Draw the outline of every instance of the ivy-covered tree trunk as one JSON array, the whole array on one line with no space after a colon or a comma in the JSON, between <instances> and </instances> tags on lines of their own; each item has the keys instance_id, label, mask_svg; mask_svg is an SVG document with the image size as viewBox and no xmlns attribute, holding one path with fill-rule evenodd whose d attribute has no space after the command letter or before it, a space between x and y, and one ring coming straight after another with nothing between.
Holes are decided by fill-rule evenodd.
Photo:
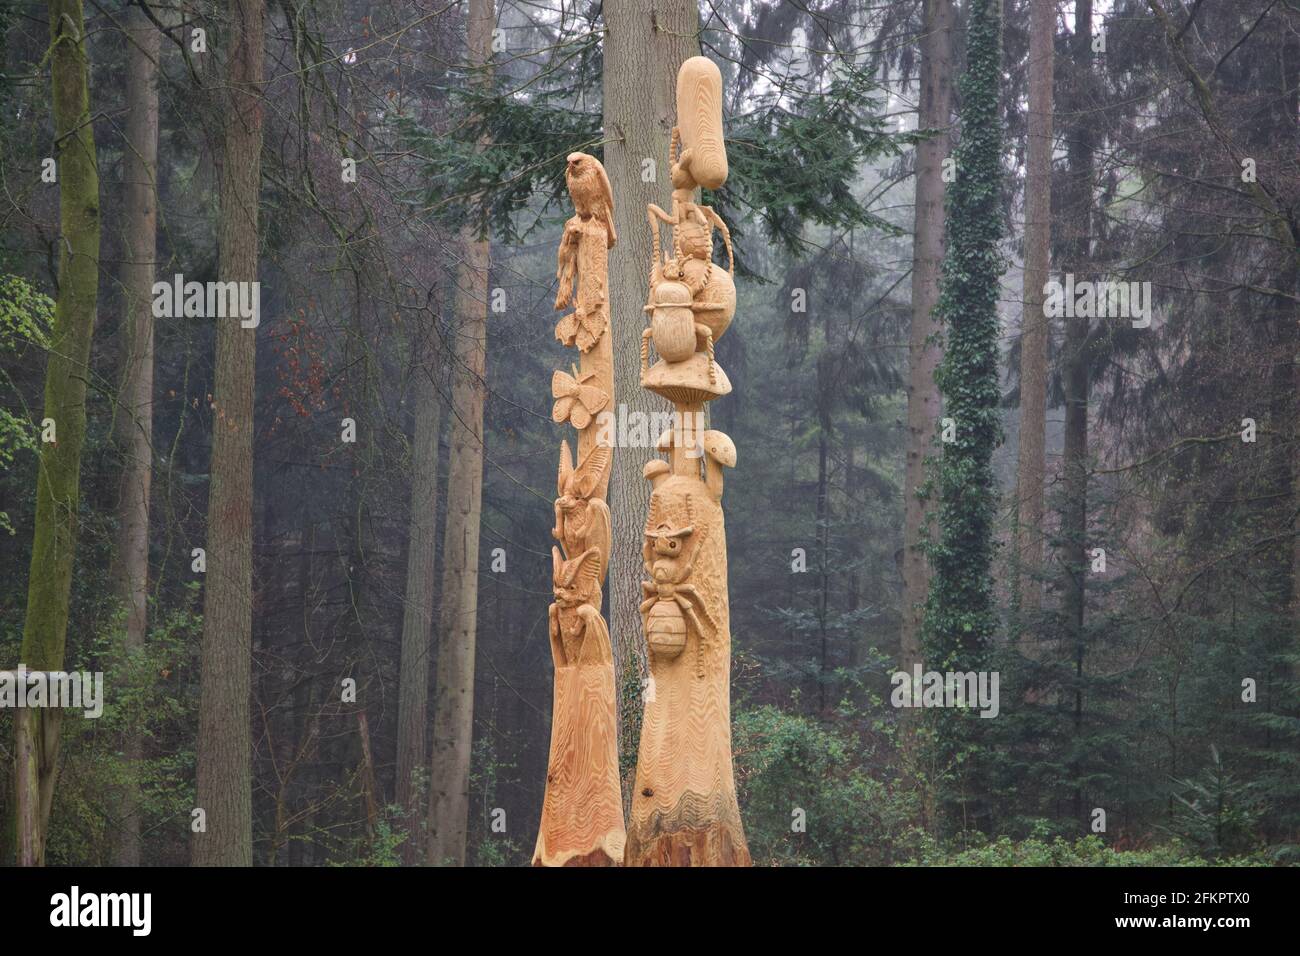
<instances>
[{"instance_id":1,"label":"ivy-covered tree trunk","mask_svg":"<svg viewBox=\"0 0 1300 956\"><path fill-rule=\"evenodd\" d=\"M194 834L191 859L194 865L245 866L252 865L251 746L252 524L254 403L256 331L231 318L217 318L217 323L204 613L197 765L197 805L204 813L204 827ZM264 15L263 0L231 0L227 100L222 158L218 239L220 280L224 282L257 282L263 106L262 102Z\"/></svg>"},{"instance_id":2,"label":"ivy-covered tree trunk","mask_svg":"<svg viewBox=\"0 0 1300 956\"><path fill-rule=\"evenodd\" d=\"M34 537L20 662L35 670L62 670L64 665L72 574L78 537L79 475L86 426L85 397L98 291L100 229L97 157L89 106L89 65L81 0L52 0L49 4L51 81L55 135L54 150L59 187L60 221L58 289L44 390L43 428L53 427L54 440L41 442L39 454ZM36 761L40 808L35 845L36 859L43 862L58 759L59 710L41 709L36 724Z\"/></svg>"},{"instance_id":3,"label":"ivy-covered tree trunk","mask_svg":"<svg viewBox=\"0 0 1300 956\"><path fill-rule=\"evenodd\" d=\"M1000 438L998 363L998 317L999 277L1004 267L998 246L1003 224L998 200L1001 185L1000 68L1000 0L972 0L969 17L966 70L959 81L961 138L955 153L956 180L950 185L947 225L947 246L937 310L946 330L945 354L936 376L954 433L943 443L939 474L939 540L933 554L933 574L927 609L928 666L933 670L981 670L997 627L992 575L993 540L996 494L990 457ZM956 763L968 735L964 712L940 712L938 740L939 765L953 772L969 765Z\"/></svg>"},{"instance_id":4,"label":"ivy-covered tree trunk","mask_svg":"<svg viewBox=\"0 0 1300 956\"><path fill-rule=\"evenodd\" d=\"M117 417L118 441L123 459L120 494L118 539L110 578L126 611L123 647L128 654L144 646L147 618L149 530L152 453L154 332L151 298L156 256L158 104L157 76L161 34L142 11L134 7L125 14L128 38L126 145L123 157L123 242L127 255L122 267L125 341L122 380ZM122 748L129 767L120 795L120 825L113 863L120 866L140 865L140 836L138 767L141 754L141 735L129 727Z\"/></svg>"}]
</instances>

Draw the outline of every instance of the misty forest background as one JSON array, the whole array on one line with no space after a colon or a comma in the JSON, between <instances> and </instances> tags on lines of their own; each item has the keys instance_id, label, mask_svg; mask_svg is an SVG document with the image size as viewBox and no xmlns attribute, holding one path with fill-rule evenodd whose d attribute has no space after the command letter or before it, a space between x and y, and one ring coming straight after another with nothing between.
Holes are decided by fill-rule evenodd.
<instances>
[{"instance_id":1,"label":"misty forest background","mask_svg":"<svg viewBox=\"0 0 1300 956\"><path fill-rule=\"evenodd\" d=\"M741 452L727 485L736 773L748 843L757 864L1288 863L1300 854L1300 396L1296 378L1300 192L1300 7L1290 0L1003 0L932 0L604 0L452 0L87 1L80 59L81 2L0 2L0 663L106 672L104 717L62 716L46 852L47 863L379 865L425 862L431 828L464 827L461 845L435 861L517 866L530 860L546 774L552 671L545 629L559 427L551 421L550 375L573 359L554 339L555 248L569 210L563 157L580 148L602 157L614 182L621 243L611 252L615 326L643 328L645 200L668 201L665 95L680 60L703 51L723 69L731 180L711 201L736 237L739 309L717 357L737 388L709 411ZM992 721L893 708L890 673L915 660L999 670L1002 713ZM1151 282L1153 321L1064 319L1038 324L1043 277ZM261 322L151 317L145 289L179 272L188 280L260 279ZM472 728L464 821L428 819L433 723ZM631 771L643 648L626 606L608 611L625 693L623 765ZM474 663L472 695L438 716L440 647L468 640ZM986 417L942 470L936 422L955 408ZM12 854L14 712L0 709L0 795ZM639 533L646 500L620 500L614 480L613 521ZM466 42L474 11L496 19L491 50ZM38 455L50 453L51 507L37 512ZM196 838L190 812L207 799L223 824ZM939 281L944 240L1000 256L952 257ZM41 441L51 393L58 408L58 452ZM623 368L618 400L652 407ZM240 431L240 387L248 387L253 427ZM607 602L637 587L633 577L607 585ZM637 476L648 449L619 450ZM51 10L64 15L65 36L51 45Z\"/></svg>"}]
</instances>

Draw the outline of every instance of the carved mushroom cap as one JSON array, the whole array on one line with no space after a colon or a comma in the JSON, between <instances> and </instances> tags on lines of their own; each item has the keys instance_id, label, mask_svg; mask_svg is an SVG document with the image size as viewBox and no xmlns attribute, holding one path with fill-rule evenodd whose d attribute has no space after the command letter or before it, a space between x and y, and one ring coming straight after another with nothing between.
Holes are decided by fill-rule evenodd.
<instances>
[{"instance_id":1,"label":"carved mushroom cap","mask_svg":"<svg viewBox=\"0 0 1300 956\"><path fill-rule=\"evenodd\" d=\"M670 467L669 463L661 459L652 459L646 463L643 469L643 477L647 480L653 481L653 479L670 471Z\"/></svg>"},{"instance_id":2,"label":"carved mushroom cap","mask_svg":"<svg viewBox=\"0 0 1300 956\"><path fill-rule=\"evenodd\" d=\"M730 468L735 466L737 461L737 449L731 438L721 431L713 430L706 430L703 436L704 453L712 460L721 466Z\"/></svg>"},{"instance_id":3,"label":"carved mushroom cap","mask_svg":"<svg viewBox=\"0 0 1300 956\"><path fill-rule=\"evenodd\" d=\"M676 436L674 428L668 428L659 437L656 443L656 450L662 453L670 452L676 443Z\"/></svg>"}]
</instances>

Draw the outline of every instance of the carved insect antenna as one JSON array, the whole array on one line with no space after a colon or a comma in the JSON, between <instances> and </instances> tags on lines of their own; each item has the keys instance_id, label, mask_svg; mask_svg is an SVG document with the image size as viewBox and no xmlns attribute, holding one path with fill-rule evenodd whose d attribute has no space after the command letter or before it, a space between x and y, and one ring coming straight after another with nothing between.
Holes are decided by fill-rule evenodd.
<instances>
[{"instance_id":1,"label":"carved insect antenna","mask_svg":"<svg viewBox=\"0 0 1300 956\"><path fill-rule=\"evenodd\" d=\"M734 278L735 270L734 254L729 229L724 221L719 214L710 207L709 211L714 219L722 234L724 244L728 257L728 271L730 276Z\"/></svg>"},{"instance_id":2,"label":"carved insect antenna","mask_svg":"<svg viewBox=\"0 0 1300 956\"><path fill-rule=\"evenodd\" d=\"M648 209L647 214L651 232L652 248L651 265L649 279L649 286L652 297L655 284L656 273L661 267L660 226L653 212Z\"/></svg>"},{"instance_id":3,"label":"carved insect antenna","mask_svg":"<svg viewBox=\"0 0 1300 956\"><path fill-rule=\"evenodd\" d=\"M560 459L557 486L557 493L562 496L566 493L569 479L574 473L571 451L566 439L561 442Z\"/></svg>"},{"instance_id":4,"label":"carved insect antenna","mask_svg":"<svg viewBox=\"0 0 1300 956\"><path fill-rule=\"evenodd\" d=\"M679 158L680 138L680 131L678 127L674 125L670 139L669 152L670 164L676 164Z\"/></svg>"}]
</instances>

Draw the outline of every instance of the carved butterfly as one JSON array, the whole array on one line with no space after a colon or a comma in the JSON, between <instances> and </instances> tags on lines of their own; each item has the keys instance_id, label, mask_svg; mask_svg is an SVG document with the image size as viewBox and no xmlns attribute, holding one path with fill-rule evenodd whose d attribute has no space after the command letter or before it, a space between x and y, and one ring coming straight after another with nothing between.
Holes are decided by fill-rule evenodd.
<instances>
[{"instance_id":1,"label":"carved butterfly","mask_svg":"<svg viewBox=\"0 0 1300 956\"><path fill-rule=\"evenodd\" d=\"M552 394L555 401L552 414L553 420L558 423L569 421L578 431L587 428L593 416L604 408L608 402L608 395L603 389L586 383L595 377L595 373L579 373L575 367L573 376L556 369L553 375Z\"/></svg>"}]
</instances>

